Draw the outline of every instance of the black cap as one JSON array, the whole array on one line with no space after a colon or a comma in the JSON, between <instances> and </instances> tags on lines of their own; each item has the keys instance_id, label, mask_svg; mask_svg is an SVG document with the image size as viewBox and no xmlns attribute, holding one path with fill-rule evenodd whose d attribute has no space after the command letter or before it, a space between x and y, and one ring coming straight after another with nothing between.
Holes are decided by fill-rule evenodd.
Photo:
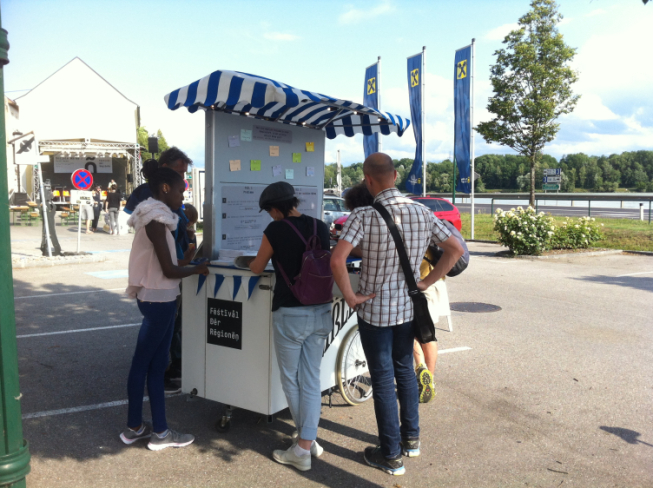
<instances>
[{"instance_id":1,"label":"black cap","mask_svg":"<svg viewBox=\"0 0 653 488\"><path fill-rule=\"evenodd\" d=\"M267 208L270 208L273 204L289 200L295 197L294 187L290 184L284 181L280 181L269 185L263 191L260 197L259 202L260 212Z\"/></svg>"}]
</instances>

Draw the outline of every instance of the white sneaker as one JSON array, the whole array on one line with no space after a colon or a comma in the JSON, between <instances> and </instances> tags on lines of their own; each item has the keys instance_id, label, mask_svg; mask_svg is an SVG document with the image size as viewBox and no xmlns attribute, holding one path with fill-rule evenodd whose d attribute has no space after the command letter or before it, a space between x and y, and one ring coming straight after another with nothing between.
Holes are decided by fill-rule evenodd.
<instances>
[{"instance_id":1,"label":"white sneaker","mask_svg":"<svg viewBox=\"0 0 653 488\"><path fill-rule=\"evenodd\" d=\"M311 455L315 457L320 457L324 451L322 447L320 446L316 440L314 440L311 446L310 451ZM293 447L297 442L297 440L299 435L297 430L295 430L291 436L293 441Z\"/></svg>"},{"instance_id":2,"label":"white sneaker","mask_svg":"<svg viewBox=\"0 0 653 488\"><path fill-rule=\"evenodd\" d=\"M286 450L273 450L273 459L278 462L285 465L291 465L301 471L307 471L311 469L311 455L297 456L294 451L294 444Z\"/></svg>"}]
</instances>

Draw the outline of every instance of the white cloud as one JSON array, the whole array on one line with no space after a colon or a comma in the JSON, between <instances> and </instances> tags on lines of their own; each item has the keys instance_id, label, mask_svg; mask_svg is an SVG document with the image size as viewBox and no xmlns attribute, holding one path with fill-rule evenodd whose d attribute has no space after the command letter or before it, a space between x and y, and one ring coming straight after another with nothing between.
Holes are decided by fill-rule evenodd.
<instances>
[{"instance_id":1,"label":"white cloud","mask_svg":"<svg viewBox=\"0 0 653 488\"><path fill-rule=\"evenodd\" d=\"M371 18L386 14L394 10L389 1L384 1L375 7L370 9L357 9L352 5L348 6L348 10L339 16L339 24L348 24L355 23L367 20Z\"/></svg>"},{"instance_id":2,"label":"white cloud","mask_svg":"<svg viewBox=\"0 0 653 488\"><path fill-rule=\"evenodd\" d=\"M287 33L275 32L267 32L263 34L264 39L275 41L294 41L300 39L300 37L296 35Z\"/></svg>"},{"instance_id":3,"label":"white cloud","mask_svg":"<svg viewBox=\"0 0 653 488\"><path fill-rule=\"evenodd\" d=\"M515 23L508 23L510 24L505 24L495 28L489 31L484 37L488 40L503 40L510 32L519 28L519 24Z\"/></svg>"},{"instance_id":4,"label":"white cloud","mask_svg":"<svg viewBox=\"0 0 653 488\"><path fill-rule=\"evenodd\" d=\"M601 99L598 95L591 93L587 93L582 95L574 111L571 116L572 117L582 120L611 120L619 118L614 112L604 105Z\"/></svg>"}]
</instances>

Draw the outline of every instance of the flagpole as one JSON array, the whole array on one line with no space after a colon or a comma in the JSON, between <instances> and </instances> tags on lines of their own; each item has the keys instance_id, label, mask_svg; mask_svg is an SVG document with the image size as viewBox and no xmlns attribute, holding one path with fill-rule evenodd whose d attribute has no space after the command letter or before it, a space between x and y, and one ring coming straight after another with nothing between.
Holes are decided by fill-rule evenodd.
<instances>
[{"instance_id":1,"label":"flagpole","mask_svg":"<svg viewBox=\"0 0 653 488\"><path fill-rule=\"evenodd\" d=\"M471 61L471 92L470 115L470 128L471 164L471 239L473 240L475 235L474 231L475 227L474 215L475 205L474 199L475 189L475 164L474 141L474 89L475 67L475 39L473 37L471 47L472 58Z\"/></svg>"},{"instance_id":2,"label":"flagpole","mask_svg":"<svg viewBox=\"0 0 653 488\"><path fill-rule=\"evenodd\" d=\"M381 85L380 81L381 79L381 56L378 56L377 67L377 110L381 111L381 89L380 91ZM382 139L380 133L376 133L376 137L378 142L378 152L382 152Z\"/></svg>"},{"instance_id":3,"label":"flagpole","mask_svg":"<svg viewBox=\"0 0 653 488\"><path fill-rule=\"evenodd\" d=\"M337 181L338 195L341 196L342 192L342 184L341 169L340 154L340 150L337 150Z\"/></svg>"},{"instance_id":4,"label":"flagpole","mask_svg":"<svg viewBox=\"0 0 653 488\"><path fill-rule=\"evenodd\" d=\"M425 52L426 46L423 46L422 55L421 80L421 133L422 145L421 150L422 162L423 166L422 185L423 189L422 196L426 196L426 183L427 175L426 170L425 147L425 126L426 124L425 115Z\"/></svg>"}]
</instances>

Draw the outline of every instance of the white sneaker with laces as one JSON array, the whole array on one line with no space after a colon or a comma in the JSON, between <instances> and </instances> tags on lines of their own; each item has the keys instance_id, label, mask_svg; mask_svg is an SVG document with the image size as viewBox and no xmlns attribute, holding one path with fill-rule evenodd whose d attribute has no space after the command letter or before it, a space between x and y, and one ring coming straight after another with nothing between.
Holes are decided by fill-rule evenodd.
<instances>
[{"instance_id":1,"label":"white sneaker with laces","mask_svg":"<svg viewBox=\"0 0 653 488\"><path fill-rule=\"evenodd\" d=\"M311 455L309 454L302 456L297 456L294 451L295 444L293 444L286 450L273 450L273 459L278 462L285 465L290 465L301 471L307 471L311 469Z\"/></svg>"}]
</instances>

